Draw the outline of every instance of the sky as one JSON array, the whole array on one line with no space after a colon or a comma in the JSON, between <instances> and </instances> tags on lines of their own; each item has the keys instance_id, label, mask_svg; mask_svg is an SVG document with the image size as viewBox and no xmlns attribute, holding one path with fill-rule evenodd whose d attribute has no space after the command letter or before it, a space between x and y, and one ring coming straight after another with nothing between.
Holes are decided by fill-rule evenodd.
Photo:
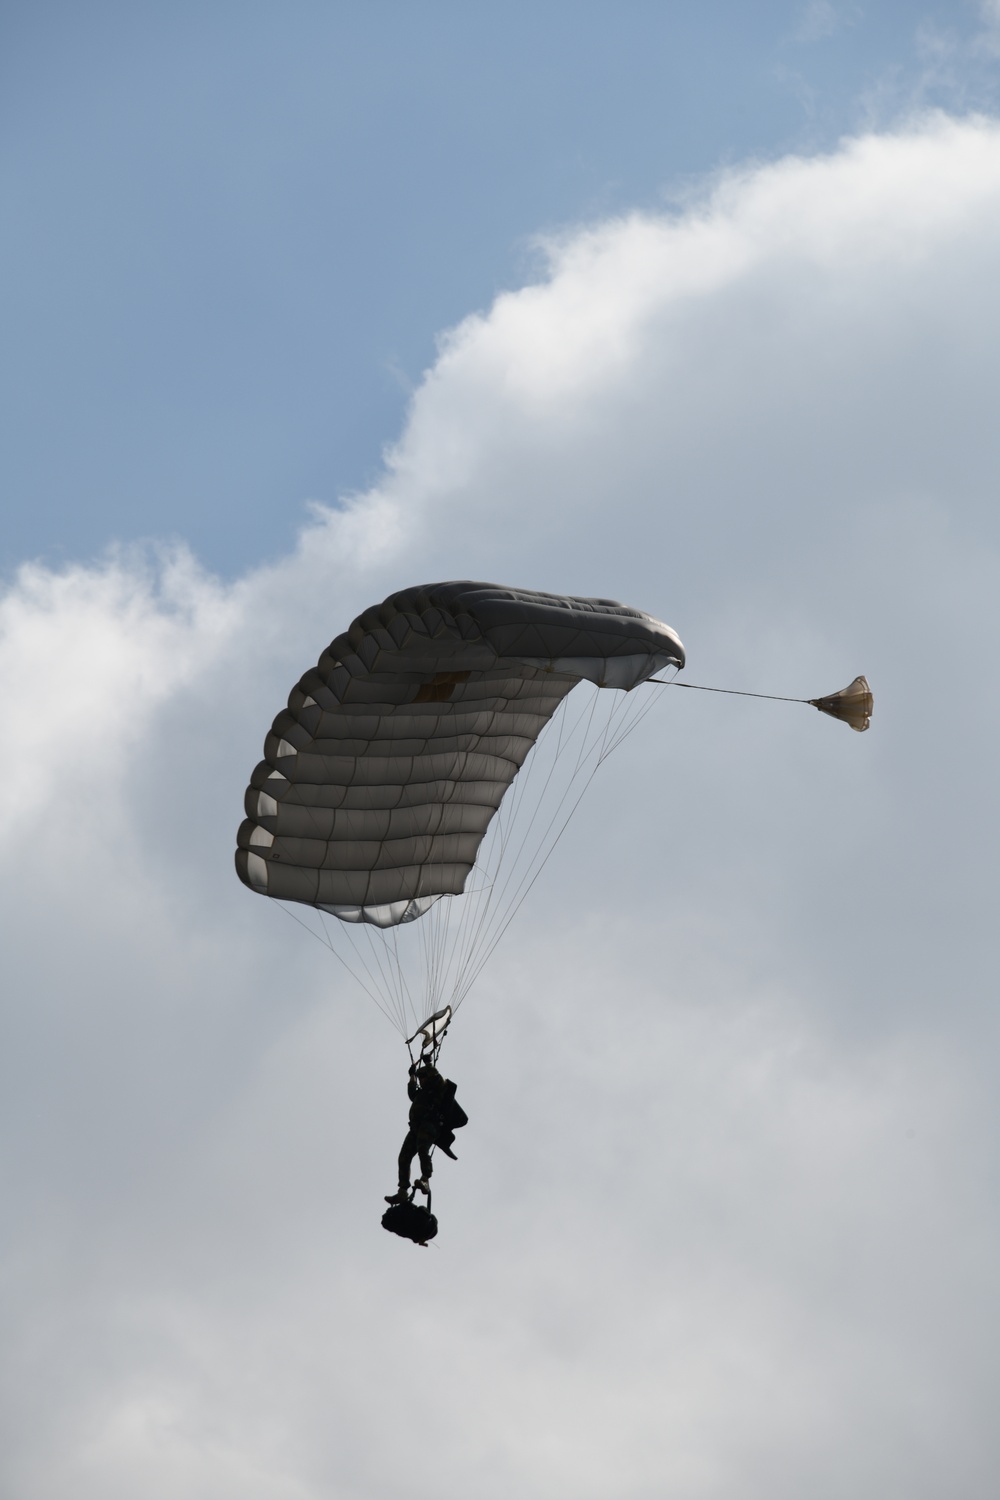
<instances>
[{"instance_id":1,"label":"sky","mask_svg":"<svg viewBox=\"0 0 1000 1500\"><path fill-rule=\"evenodd\" d=\"M545 271L538 237L633 210L664 211L721 168L834 148L842 134L889 126L916 108L994 109L997 60L988 9L962 0L881 0L877 3L717 0L669 6L657 0L512 0L501 7L447 0L259 4L12 1L5 6L0 64L0 162L8 227L0 245L5 371L0 398L0 483L10 512L0 546L0 575L32 557L57 565L98 555L110 540L169 537L185 541L225 578L289 550L310 499L333 505L373 484L444 330Z\"/></svg>"},{"instance_id":2,"label":"sky","mask_svg":"<svg viewBox=\"0 0 1000 1500\"><path fill-rule=\"evenodd\" d=\"M996 695L1000 330L1000 11L978 4L563 5L373 5L7 7L0 137L5 206L5 549L0 603L4 970L0 1070L0 1492L25 1500L387 1500L520 1494L531 1500L987 1499L995 1495L1000 1128L995 1082ZM399 587L457 576L623 600L679 630L692 682L812 698L867 672L877 701L866 736L802 707L662 690L640 727L608 762L455 1024L443 1060L471 1122L434 1176L440 1236L420 1251L378 1227L405 1121L405 1049L329 954L231 871L243 789L287 690L356 613Z\"/></svg>"}]
</instances>

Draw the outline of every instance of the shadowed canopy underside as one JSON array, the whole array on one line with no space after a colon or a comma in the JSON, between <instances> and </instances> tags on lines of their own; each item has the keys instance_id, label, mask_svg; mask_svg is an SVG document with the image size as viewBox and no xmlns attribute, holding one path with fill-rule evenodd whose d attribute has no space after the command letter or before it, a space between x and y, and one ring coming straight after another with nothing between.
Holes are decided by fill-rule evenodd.
<instances>
[{"instance_id":1,"label":"shadowed canopy underside","mask_svg":"<svg viewBox=\"0 0 1000 1500\"><path fill-rule=\"evenodd\" d=\"M344 920L390 926L418 918L439 896L461 894L490 821L539 734L567 693L584 678L602 687L630 689L664 667L684 665L684 649L672 629L648 615L607 600L575 598L471 582L449 582L404 590L364 612L299 681L273 725L245 796L246 818L239 829L236 865L241 881L262 894L315 906Z\"/></svg>"}]
</instances>

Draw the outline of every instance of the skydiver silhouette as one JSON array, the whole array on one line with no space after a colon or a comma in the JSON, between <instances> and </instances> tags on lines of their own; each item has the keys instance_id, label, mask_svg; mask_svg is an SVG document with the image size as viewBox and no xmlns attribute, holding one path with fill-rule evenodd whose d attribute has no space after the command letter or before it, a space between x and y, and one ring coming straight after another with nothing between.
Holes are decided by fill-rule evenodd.
<instances>
[{"instance_id":1,"label":"skydiver silhouette","mask_svg":"<svg viewBox=\"0 0 1000 1500\"><path fill-rule=\"evenodd\" d=\"M452 1159L457 1159L451 1148L455 1138L455 1131L468 1123L468 1116L457 1102L455 1083L442 1077L433 1062L425 1059L410 1064L407 1090L410 1101L409 1126L398 1157L398 1192L385 1196L389 1204L407 1203L411 1195L410 1180L413 1157L418 1155L421 1173L413 1189L429 1195L429 1181L433 1171L432 1147L436 1146Z\"/></svg>"}]
</instances>

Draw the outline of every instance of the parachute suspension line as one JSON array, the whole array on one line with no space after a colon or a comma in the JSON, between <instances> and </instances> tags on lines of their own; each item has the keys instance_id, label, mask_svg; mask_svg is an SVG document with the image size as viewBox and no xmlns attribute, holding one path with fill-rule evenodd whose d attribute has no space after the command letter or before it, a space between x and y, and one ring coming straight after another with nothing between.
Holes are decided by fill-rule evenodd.
<instances>
[{"instance_id":1,"label":"parachute suspension line","mask_svg":"<svg viewBox=\"0 0 1000 1500\"><path fill-rule=\"evenodd\" d=\"M433 1010L439 1009L444 1001L444 995L450 964L450 956L453 950L450 934L456 907L451 899L443 903L437 903L438 907L444 907L438 922L437 969L437 986L433 998ZM459 934L461 929L464 910L459 907Z\"/></svg>"},{"instance_id":2,"label":"parachute suspension line","mask_svg":"<svg viewBox=\"0 0 1000 1500\"><path fill-rule=\"evenodd\" d=\"M558 742L545 781L535 797L535 813L542 804L550 786L559 756L565 750L569 750L574 736L580 731L580 741L577 749L576 763L567 780L567 784L553 810L545 829L536 841L536 849L541 847L557 817L590 751L589 742L598 703L598 696L596 692L592 694L589 711L583 710L563 743L562 737ZM517 863L534 828L533 816L521 839L512 863L511 871L501 890L501 898L505 897L513 878Z\"/></svg>"},{"instance_id":3,"label":"parachute suspension line","mask_svg":"<svg viewBox=\"0 0 1000 1500\"><path fill-rule=\"evenodd\" d=\"M416 1010L405 979L405 967L399 954L396 928L392 929L393 948L391 953L384 931L376 929L381 947L380 954L370 923L361 923L367 943L370 963L359 945L359 937L353 930L353 924L338 922L337 927L345 932L356 960L369 979L367 984L344 958L330 937L325 914L318 908L326 939L321 939L351 976L378 1005L380 1010L405 1037ZM307 805L307 812L317 832L321 833L314 809ZM315 932L297 917L297 921L315 936ZM378 994L383 997L389 1008L379 999Z\"/></svg>"},{"instance_id":4,"label":"parachute suspension line","mask_svg":"<svg viewBox=\"0 0 1000 1500\"><path fill-rule=\"evenodd\" d=\"M425 1003L428 1007L428 1014L432 1013L433 1007L431 999L435 990L435 974L436 964L435 941L437 934L436 925L429 920L433 915L433 909L426 915L423 923L418 922L420 944L423 957L423 964L426 981Z\"/></svg>"},{"instance_id":5,"label":"parachute suspension line","mask_svg":"<svg viewBox=\"0 0 1000 1500\"><path fill-rule=\"evenodd\" d=\"M373 931L371 924L364 922L361 926L364 939L371 954L373 962L377 965L386 989L392 996L394 1005L401 1024L405 1025L405 1009L401 992L400 979L393 966L393 958L383 931L377 928Z\"/></svg>"},{"instance_id":6,"label":"parachute suspension line","mask_svg":"<svg viewBox=\"0 0 1000 1500\"><path fill-rule=\"evenodd\" d=\"M457 957L451 1000L454 1009L460 1004L471 984L467 977L475 957L487 940L494 906L500 907L498 919L502 919L504 900L512 879L516 875L525 844L531 833L534 814L550 782L555 763L554 755L540 793L535 790L540 760L535 746L518 772L511 790L515 796L504 800L491 824L486 854L478 863L480 868L490 871L492 876L476 904L470 911L463 946ZM555 748L557 752L562 749L567 713L567 693L557 709L558 724L549 726L557 731ZM524 822L524 829L516 852L508 859L508 849L515 830ZM519 816L530 795L533 802L530 816L523 819Z\"/></svg>"},{"instance_id":7,"label":"parachute suspension line","mask_svg":"<svg viewBox=\"0 0 1000 1500\"><path fill-rule=\"evenodd\" d=\"M620 723L611 742L602 753L602 761L615 751L634 731L657 703L659 695L651 695L643 700L632 690L627 694L624 704L616 706L615 714L620 706L623 710Z\"/></svg>"},{"instance_id":8,"label":"parachute suspension line","mask_svg":"<svg viewBox=\"0 0 1000 1500\"><path fill-rule=\"evenodd\" d=\"M452 997L454 1005L464 999L482 966L474 960L485 944L490 952L520 903L518 887L530 879L548 833L588 753L588 744L597 707L597 694L574 714L579 695L570 703L572 687L562 697L550 724L518 773L491 826L484 855L477 863L477 870L491 877L478 893L477 904L464 913L467 938L457 956ZM564 756L579 738L576 763L546 828L538 835L536 822ZM525 851L531 840L534 846L525 859Z\"/></svg>"},{"instance_id":9,"label":"parachute suspension line","mask_svg":"<svg viewBox=\"0 0 1000 1500\"><path fill-rule=\"evenodd\" d=\"M498 924L490 934L485 949L477 954L477 961L473 970L467 977L462 993L453 1004L456 1009L479 975L522 904L544 869L587 790L601 762L598 758L594 763L554 837L533 872L529 867L508 907L499 914ZM555 814L546 829L543 839L547 836L555 820ZM579 772L579 766L574 772L572 784ZM565 793L558 806L564 805Z\"/></svg>"},{"instance_id":10,"label":"parachute suspension line","mask_svg":"<svg viewBox=\"0 0 1000 1500\"><path fill-rule=\"evenodd\" d=\"M480 973L554 851L601 764L631 734L657 701L655 696L644 701L637 695L626 694L612 705L603 727L592 740L591 733L597 698L594 694L583 742L578 751L576 764L558 805L536 847L536 858L587 761L594 757L585 779L551 842L544 852L536 868L529 867L522 879L522 884L507 908L498 914L498 922L484 951L480 952L473 972L467 976L462 993L453 1000L453 1008L457 1007ZM569 737L571 739L582 722L582 714ZM552 767L542 792L543 796L551 777Z\"/></svg>"},{"instance_id":11,"label":"parachute suspension line","mask_svg":"<svg viewBox=\"0 0 1000 1500\"><path fill-rule=\"evenodd\" d=\"M619 702L613 702L609 713L605 721L600 738L600 743L597 749L596 767L602 763L608 752L608 739L619 709L624 706Z\"/></svg>"},{"instance_id":12,"label":"parachute suspension line","mask_svg":"<svg viewBox=\"0 0 1000 1500\"><path fill-rule=\"evenodd\" d=\"M456 898L447 897L437 903L419 923L424 951L427 982L425 1001L425 1014L432 1014L441 1007L454 965L455 955L463 946L470 913L481 898L478 890L470 891L458 902L457 923L453 941L451 935L456 912Z\"/></svg>"},{"instance_id":13,"label":"parachute suspension line","mask_svg":"<svg viewBox=\"0 0 1000 1500\"><path fill-rule=\"evenodd\" d=\"M393 927L391 931L393 964L395 973L398 977L400 992L401 996L405 994L410 1014L414 1012L414 1005L413 998L406 980L405 968L399 950L399 936L397 927ZM383 942L386 943L384 932L380 932Z\"/></svg>"},{"instance_id":14,"label":"parachute suspension line","mask_svg":"<svg viewBox=\"0 0 1000 1500\"><path fill-rule=\"evenodd\" d=\"M360 945L360 935L355 932L353 924L339 924L358 962L364 969L375 988L379 989L393 1012L393 1025L405 1036L408 1029L408 1012L405 997L408 993L398 952L394 953L390 948L382 930L376 928L374 934L371 924L360 923L368 951L368 958ZM373 965L378 977L373 973Z\"/></svg>"},{"instance_id":15,"label":"parachute suspension line","mask_svg":"<svg viewBox=\"0 0 1000 1500\"><path fill-rule=\"evenodd\" d=\"M335 956L350 976L365 992L391 1024L396 1024L393 1016L383 1003L376 989L371 989L351 967L328 938L317 932L293 912L287 905L279 901L274 904Z\"/></svg>"},{"instance_id":16,"label":"parachute suspension line","mask_svg":"<svg viewBox=\"0 0 1000 1500\"><path fill-rule=\"evenodd\" d=\"M294 913L288 906L279 900L278 904L282 910L328 949L352 978L376 1004L381 1012L394 1025L398 1025L398 1021L390 1012L380 998L378 981L355 948L355 956L362 964L371 983L367 984L346 960L331 940L326 923L325 914L318 907L314 908L318 913L323 931L322 936ZM307 815L320 836L320 830L315 811L311 806L305 804Z\"/></svg>"},{"instance_id":17,"label":"parachute suspension line","mask_svg":"<svg viewBox=\"0 0 1000 1500\"><path fill-rule=\"evenodd\" d=\"M485 914L471 959L475 959L462 976L461 999L467 993L552 852L544 846L590 752L590 742L598 701L595 691L587 708L582 706L574 721L570 703L563 699L554 744L549 744L549 735L542 742L542 748L550 754L550 763L541 787L536 786L543 757L534 752L527 768L523 799L532 798L530 817L526 819L523 833L498 892L496 912ZM566 778L566 783L545 827L538 833L535 821L545 801L559 761L577 738L576 763ZM522 860L528 841L533 837L533 847L526 859Z\"/></svg>"},{"instance_id":18,"label":"parachute suspension line","mask_svg":"<svg viewBox=\"0 0 1000 1500\"><path fill-rule=\"evenodd\" d=\"M340 953L330 937L324 913L319 912L323 932L322 936L314 931L305 923L286 905L283 909L333 953L341 964L368 995L380 997L379 1007L391 1022L395 1024L394 1017L385 1009L384 997L379 990L377 978L362 964L370 982L366 985L365 981Z\"/></svg>"},{"instance_id":19,"label":"parachute suspension line","mask_svg":"<svg viewBox=\"0 0 1000 1500\"><path fill-rule=\"evenodd\" d=\"M429 1015L440 1008L443 1000L448 967L447 958L450 951L450 935L454 911L454 902L450 899L436 904L435 911L443 906L432 933L433 940L434 964L432 975L433 984L427 996L428 1010Z\"/></svg>"},{"instance_id":20,"label":"parachute suspension line","mask_svg":"<svg viewBox=\"0 0 1000 1500\"><path fill-rule=\"evenodd\" d=\"M491 905L497 896L497 872L503 866L511 835L526 795L534 758L529 756L527 765L521 767L506 798L501 803L491 822L487 835L485 855L477 861L476 872L487 876L486 883L468 894L474 898L464 904L460 925L460 935L455 951L451 979L453 1000L461 986L462 978L477 944Z\"/></svg>"},{"instance_id":21,"label":"parachute suspension line","mask_svg":"<svg viewBox=\"0 0 1000 1500\"><path fill-rule=\"evenodd\" d=\"M397 928L393 927L390 931L394 972L397 978L401 1000L411 1014L414 1009L414 1000L406 976L405 966L402 961L399 949L399 933ZM389 948L388 940L385 932L379 930L379 935L384 947Z\"/></svg>"},{"instance_id":22,"label":"parachute suspension line","mask_svg":"<svg viewBox=\"0 0 1000 1500\"><path fill-rule=\"evenodd\" d=\"M545 782L540 792L535 793L534 781L538 779L535 773L537 758L532 751L529 755L527 764L522 767L514 781L514 798L507 812L506 822L502 827L502 844L499 856L501 860L515 826L519 809L528 796L529 785L537 806L546 791L562 748L568 715L569 692L563 696L557 710L557 723L554 727L557 731L556 742ZM504 813L504 805L502 801L500 813Z\"/></svg>"},{"instance_id":23,"label":"parachute suspension line","mask_svg":"<svg viewBox=\"0 0 1000 1500\"><path fill-rule=\"evenodd\" d=\"M459 903L458 923L454 943L447 946L449 958L441 977L441 989L437 999L444 999L445 989L450 989L452 1001L459 989L495 895L495 873L504 864L507 848L513 831L518 825L519 811L527 795L535 760L532 754L516 776L513 784L490 823L485 846L472 873L472 878L485 877L485 881L466 891ZM455 903L449 900L441 920L446 935ZM565 694L556 711L559 718L558 728L561 735L565 719Z\"/></svg>"},{"instance_id":24,"label":"parachute suspension line","mask_svg":"<svg viewBox=\"0 0 1000 1500\"><path fill-rule=\"evenodd\" d=\"M509 836L510 825L523 794L523 769L491 821L486 836L485 845L470 876L474 880L485 875L485 883L478 883L464 893L458 904L459 912L454 942L446 950L449 956L441 974L441 989L435 1000L443 999L445 990L450 989L452 1001L473 948L477 931L493 895L492 871L501 858ZM449 899L438 930L447 935L455 902Z\"/></svg>"},{"instance_id":25,"label":"parachute suspension line","mask_svg":"<svg viewBox=\"0 0 1000 1500\"><path fill-rule=\"evenodd\" d=\"M441 904L445 907L440 918L440 974L439 989L435 998L435 1008L441 1008L447 1001L446 991L449 985L454 963L455 954L463 935L467 919L467 915L462 904L457 907L453 899ZM451 936L453 927L458 928L455 937ZM470 904L470 910L474 909Z\"/></svg>"},{"instance_id":26,"label":"parachute suspension line","mask_svg":"<svg viewBox=\"0 0 1000 1500\"><path fill-rule=\"evenodd\" d=\"M372 950L381 984L363 955L348 924L337 924L347 927L347 935L356 960L361 966L371 983L366 983L345 958L331 939L327 925L325 913L317 907L323 931L323 937L298 917L284 903L278 902L281 908L309 933L324 944L334 955L352 978L376 1004L384 1016L400 1031L405 1035L407 1029L405 1012L398 998L398 982L395 988L389 983L377 955ZM321 832L314 809L305 803L308 815L318 833ZM388 1009L381 996L388 1002ZM369 946L372 947L369 933Z\"/></svg>"},{"instance_id":27,"label":"parachute suspension line","mask_svg":"<svg viewBox=\"0 0 1000 1500\"><path fill-rule=\"evenodd\" d=\"M412 1003L398 951L398 930L394 927L388 930L391 935L391 942L384 929L365 924L366 937L374 953L378 954L384 965L394 989L400 1018L404 1029L408 1028L408 1019Z\"/></svg>"},{"instance_id":28,"label":"parachute suspension line","mask_svg":"<svg viewBox=\"0 0 1000 1500\"><path fill-rule=\"evenodd\" d=\"M596 764L592 769L551 843L542 856L536 869L525 876L525 881L505 909L500 914L486 946L477 956L477 960L472 970L465 978L462 993L455 1001L455 1009L471 988L547 864L596 772Z\"/></svg>"},{"instance_id":29,"label":"parachute suspension line","mask_svg":"<svg viewBox=\"0 0 1000 1500\"><path fill-rule=\"evenodd\" d=\"M535 804L532 817L519 842L497 896L495 911L484 911L477 928L472 958L458 979L452 1004L455 1010L470 989L549 859L600 764L600 756L594 757L594 751L607 726L603 725L597 736L592 738L599 693L594 691L588 710L583 710L565 738L560 733L555 748L560 754L569 748L574 738L580 733L575 764L560 798L540 835L535 836L534 817L551 781L559 755L555 755ZM593 757L590 771L551 842L550 835L583 770ZM534 847L521 869L521 860L530 837Z\"/></svg>"},{"instance_id":30,"label":"parachute suspension line","mask_svg":"<svg viewBox=\"0 0 1000 1500\"><path fill-rule=\"evenodd\" d=\"M360 935L355 933L351 926L344 924L345 935L358 963L361 965L375 987L379 988L393 1012L394 1024L399 1030L405 1031L405 1018L401 1011L396 990L385 970L374 947L368 926L364 923L364 935L367 941L368 949L367 957L361 946ZM373 966L378 975L378 979L373 971Z\"/></svg>"},{"instance_id":31,"label":"parachute suspension line","mask_svg":"<svg viewBox=\"0 0 1000 1500\"><path fill-rule=\"evenodd\" d=\"M377 965L379 976L383 981L381 986L359 948L352 932L348 931L348 938L356 959L360 963L376 991L380 990L392 1008L394 1015L390 1017L384 1006L379 1006L398 1028L405 1029L405 1024L401 1018L390 987L384 981L384 976L381 965ZM353 976L354 972L336 949L330 937L325 914L317 907L326 938L326 943ZM306 804L308 815L313 824L318 836L322 836L314 808ZM373 992L368 986L363 984L368 994Z\"/></svg>"},{"instance_id":32,"label":"parachute suspension line","mask_svg":"<svg viewBox=\"0 0 1000 1500\"><path fill-rule=\"evenodd\" d=\"M658 694L643 698L635 689L644 686L648 682L655 681L664 685L671 685L673 679L645 679L645 680L626 692L620 702L616 704L612 712L611 721L614 731L610 741L602 751L602 760L612 753L629 737L658 701ZM675 675L681 668L674 668Z\"/></svg>"},{"instance_id":33,"label":"parachute suspension line","mask_svg":"<svg viewBox=\"0 0 1000 1500\"><path fill-rule=\"evenodd\" d=\"M357 960L361 964L375 986L379 988L392 1008L397 1027L402 1025L397 993L375 950L366 924L362 924L363 933L356 933L351 926L345 925L345 935ZM367 956L361 944L362 935L367 942L368 951ZM377 979L373 970L377 972Z\"/></svg>"},{"instance_id":34,"label":"parachute suspension line","mask_svg":"<svg viewBox=\"0 0 1000 1500\"><path fill-rule=\"evenodd\" d=\"M437 902L430 912L417 922L424 961L424 970L426 978L426 990L422 1001L423 1015L415 1017L418 1022L438 1009L444 974L444 960L447 949L451 917L451 900Z\"/></svg>"},{"instance_id":35,"label":"parachute suspension line","mask_svg":"<svg viewBox=\"0 0 1000 1500\"><path fill-rule=\"evenodd\" d=\"M426 1016L434 1013L439 1007L439 993L441 982L443 956L450 919L450 909L446 909L444 913L427 926L427 930L420 933L421 942L424 952L424 966L426 978L426 986L422 1004ZM450 908L450 901L445 907Z\"/></svg>"}]
</instances>

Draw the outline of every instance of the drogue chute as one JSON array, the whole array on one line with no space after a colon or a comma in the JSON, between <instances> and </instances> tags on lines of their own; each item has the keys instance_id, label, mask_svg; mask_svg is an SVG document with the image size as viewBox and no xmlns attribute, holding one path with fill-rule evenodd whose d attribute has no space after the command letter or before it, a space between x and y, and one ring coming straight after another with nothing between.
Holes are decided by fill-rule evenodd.
<instances>
[{"instance_id":1,"label":"drogue chute","mask_svg":"<svg viewBox=\"0 0 1000 1500\"><path fill-rule=\"evenodd\" d=\"M821 712L847 723L856 731L863 732L869 728L873 709L873 695L866 677L860 674L846 687L833 694L807 701Z\"/></svg>"}]
</instances>

